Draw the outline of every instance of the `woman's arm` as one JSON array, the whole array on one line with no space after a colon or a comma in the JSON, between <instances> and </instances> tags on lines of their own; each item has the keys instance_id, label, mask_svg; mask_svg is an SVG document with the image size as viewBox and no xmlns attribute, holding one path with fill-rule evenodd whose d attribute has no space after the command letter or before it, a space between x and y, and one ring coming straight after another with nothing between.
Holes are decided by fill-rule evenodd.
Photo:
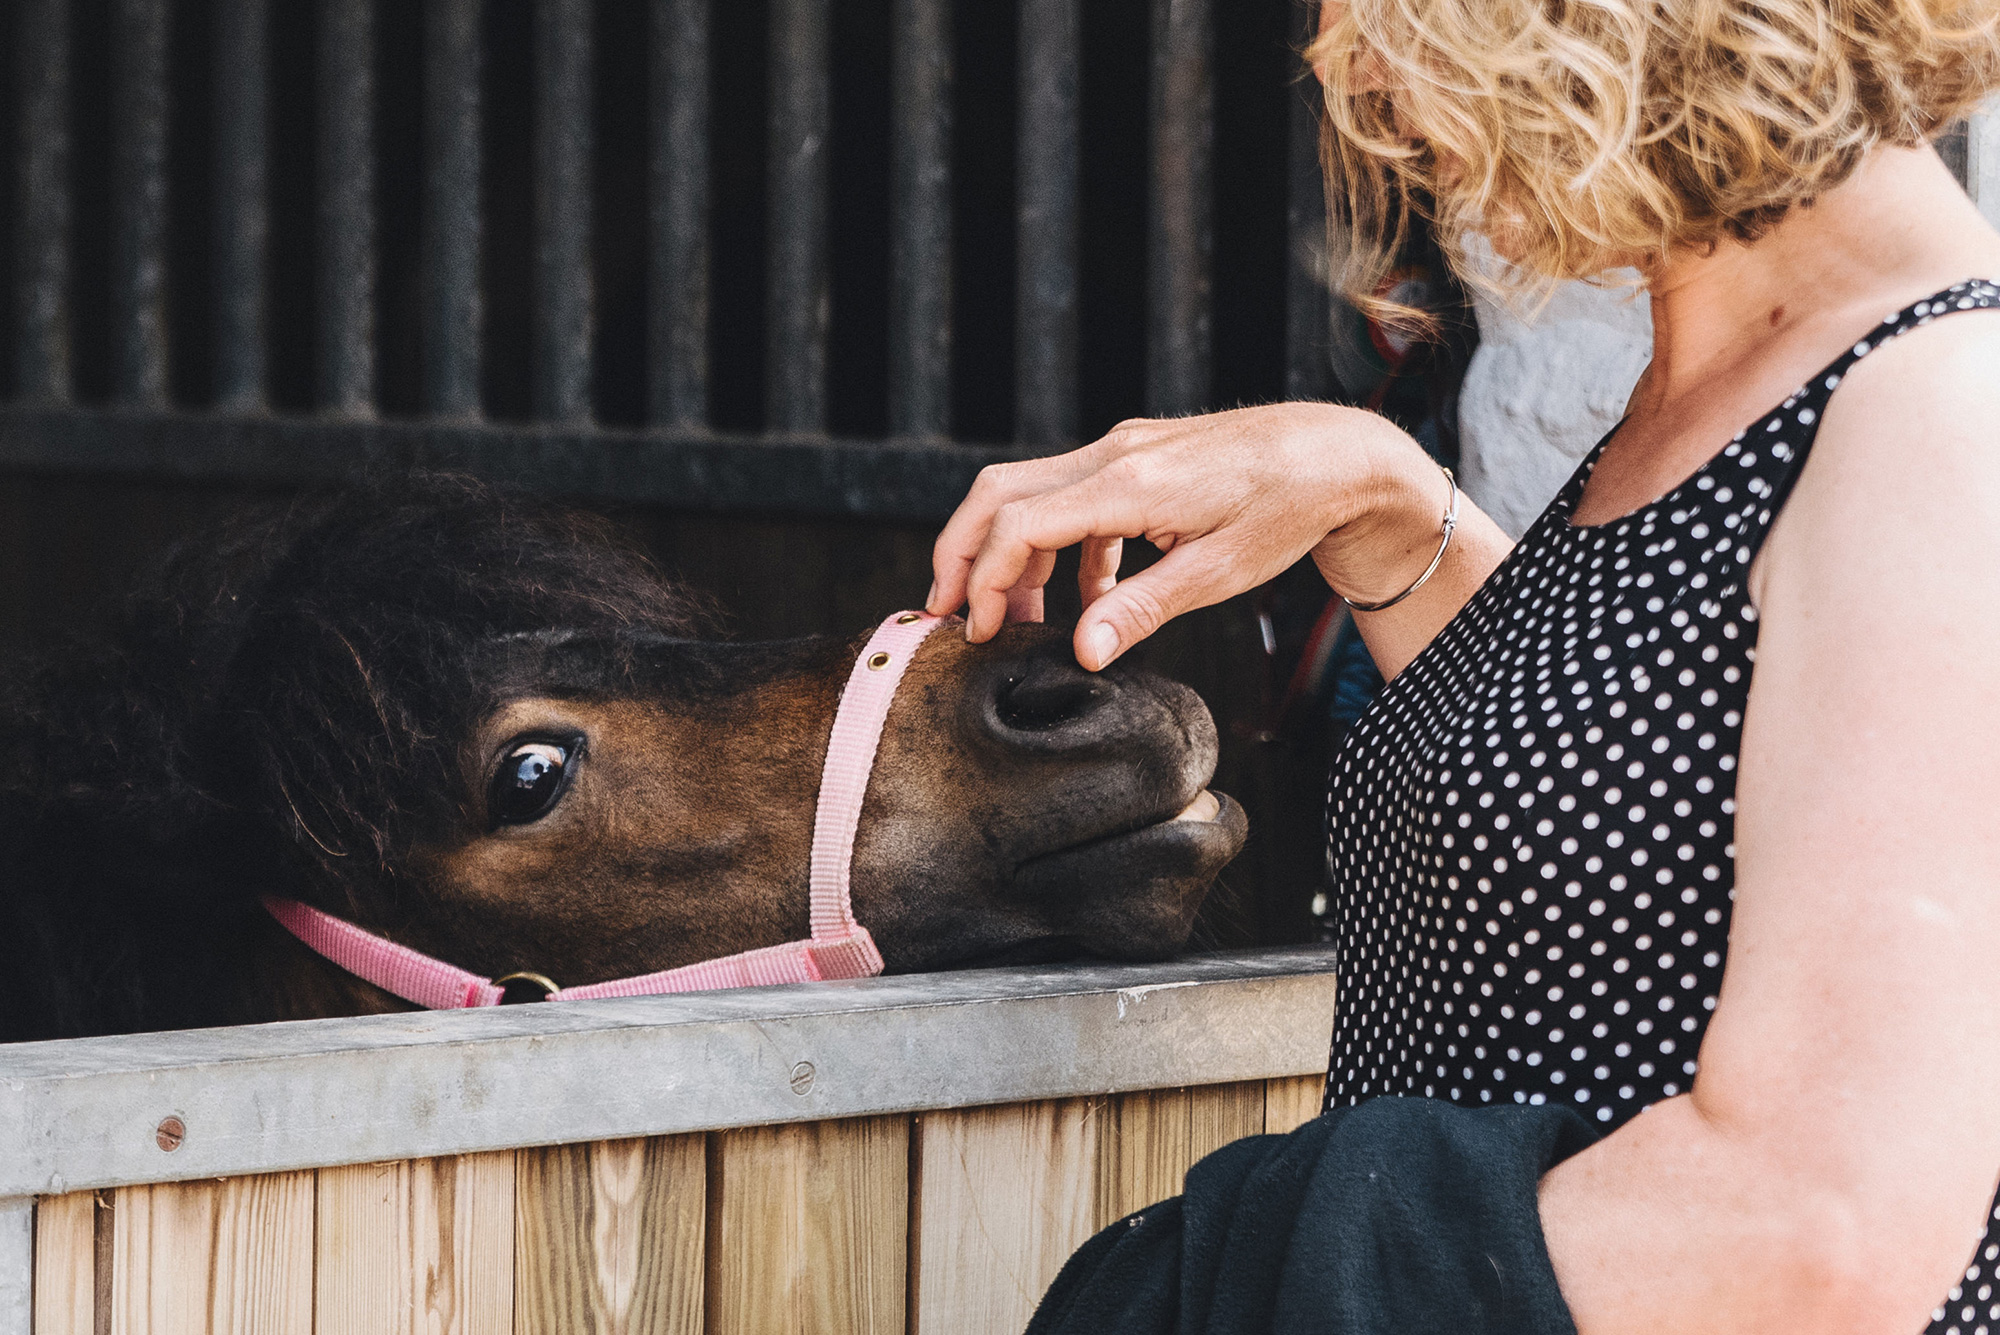
<instances>
[{"instance_id":1,"label":"woman's arm","mask_svg":"<svg viewBox=\"0 0 2000 1335\"><path fill-rule=\"evenodd\" d=\"M1810 461L1753 574L1762 628L1739 765L1735 908L1726 976L1691 1094L1662 1103L1544 1179L1541 1204L1552 1258L1582 1335L1658 1332L1915 1332L1964 1270L2000 1175L2000 319L1964 314L1888 344L1855 369L1832 402Z\"/></svg>"},{"instance_id":2,"label":"woman's arm","mask_svg":"<svg viewBox=\"0 0 2000 1335\"><path fill-rule=\"evenodd\" d=\"M1321 403L1279 404L1188 418L1126 422L1098 442L1069 454L987 468L936 543L930 610L941 613L969 603L967 635L976 642L991 638L1007 619L1038 620L1056 551L1082 543L1079 579L1086 607L1074 637L1079 663L1098 670L1181 612L1221 601L1276 576L1309 551L1335 591L1370 603L1394 596L1418 578L1437 551L1450 488L1416 443L1376 414ZM1511 547L1489 518L1461 498L1459 526L1443 562L1422 589L1392 609L1357 615L1357 622L1385 678L1399 672L1459 610ZM1145 537L1166 553L1155 565L1121 582L1116 577L1123 539Z\"/></svg>"}]
</instances>

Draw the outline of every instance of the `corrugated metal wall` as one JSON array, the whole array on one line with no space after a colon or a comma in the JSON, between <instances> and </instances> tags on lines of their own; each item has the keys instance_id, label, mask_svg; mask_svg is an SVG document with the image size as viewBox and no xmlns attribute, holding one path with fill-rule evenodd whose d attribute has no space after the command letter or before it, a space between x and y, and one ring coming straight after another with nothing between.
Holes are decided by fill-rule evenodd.
<instances>
[{"instance_id":1,"label":"corrugated metal wall","mask_svg":"<svg viewBox=\"0 0 2000 1335\"><path fill-rule=\"evenodd\" d=\"M1309 120L1290 51L1308 16L1301 0L1022 0L1018 7L933 0L313 0L13 0L0 19L8 71L0 461L291 481L379 456L435 459L576 490L713 508L937 517L983 461L1077 442L1124 416L1331 390L1315 345L1325 312L1305 262L1321 226ZM729 447L776 439L792 448L730 453Z\"/></svg>"}]
</instances>

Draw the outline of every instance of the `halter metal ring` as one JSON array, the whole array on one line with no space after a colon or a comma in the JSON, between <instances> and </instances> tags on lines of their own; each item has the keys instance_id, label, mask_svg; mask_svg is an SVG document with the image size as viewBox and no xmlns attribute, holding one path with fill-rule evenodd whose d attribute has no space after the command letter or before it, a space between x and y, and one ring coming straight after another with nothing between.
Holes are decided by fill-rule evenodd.
<instances>
[{"instance_id":1,"label":"halter metal ring","mask_svg":"<svg viewBox=\"0 0 2000 1335\"><path fill-rule=\"evenodd\" d=\"M561 992L560 986L547 976L533 971L518 971L491 979L492 985L505 990L510 983L526 983L542 989L544 994L541 1000L551 999ZM502 1004L517 1004L510 1000L503 998Z\"/></svg>"}]
</instances>

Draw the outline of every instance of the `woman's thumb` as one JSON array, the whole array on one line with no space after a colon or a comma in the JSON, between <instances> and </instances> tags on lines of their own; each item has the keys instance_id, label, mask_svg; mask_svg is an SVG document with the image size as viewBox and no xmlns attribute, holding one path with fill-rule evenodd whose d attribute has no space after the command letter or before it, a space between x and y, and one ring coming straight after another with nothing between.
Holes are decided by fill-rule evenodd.
<instances>
[{"instance_id":1,"label":"woman's thumb","mask_svg":"<svg viewBox=\"0 0 2000 1335\"><path fill-rule=\"evenodd\" d=\"M1200 542L1177 546L1152 566L1122 581L1092 603L1079 620L1073 643L1078 661L1086 670L1099 671L1175 616L1220 600L1227 592L1218 590L1200 550Z\"/></svg>"}]
</instances>

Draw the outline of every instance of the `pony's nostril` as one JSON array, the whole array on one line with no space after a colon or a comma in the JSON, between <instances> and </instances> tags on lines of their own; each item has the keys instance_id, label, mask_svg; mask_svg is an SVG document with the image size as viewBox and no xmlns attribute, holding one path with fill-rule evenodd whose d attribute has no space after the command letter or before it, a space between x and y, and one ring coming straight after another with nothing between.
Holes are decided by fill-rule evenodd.
<instances>
[{"instance_id":1,"label":"pony's nostril","mask_svg":"<svg viewBox=\"0 0 2000 1335\"><path fill-rule=\"evenodd\" d=\"M999 720L1009 728L1020 731L1047 731L1075 721L1094 711L1113 691L1111 684L1102 677L1047 660L1033 660L1017 671L1006 674L1001 680L995 703Z\"/></svg>"}]
</instances>

